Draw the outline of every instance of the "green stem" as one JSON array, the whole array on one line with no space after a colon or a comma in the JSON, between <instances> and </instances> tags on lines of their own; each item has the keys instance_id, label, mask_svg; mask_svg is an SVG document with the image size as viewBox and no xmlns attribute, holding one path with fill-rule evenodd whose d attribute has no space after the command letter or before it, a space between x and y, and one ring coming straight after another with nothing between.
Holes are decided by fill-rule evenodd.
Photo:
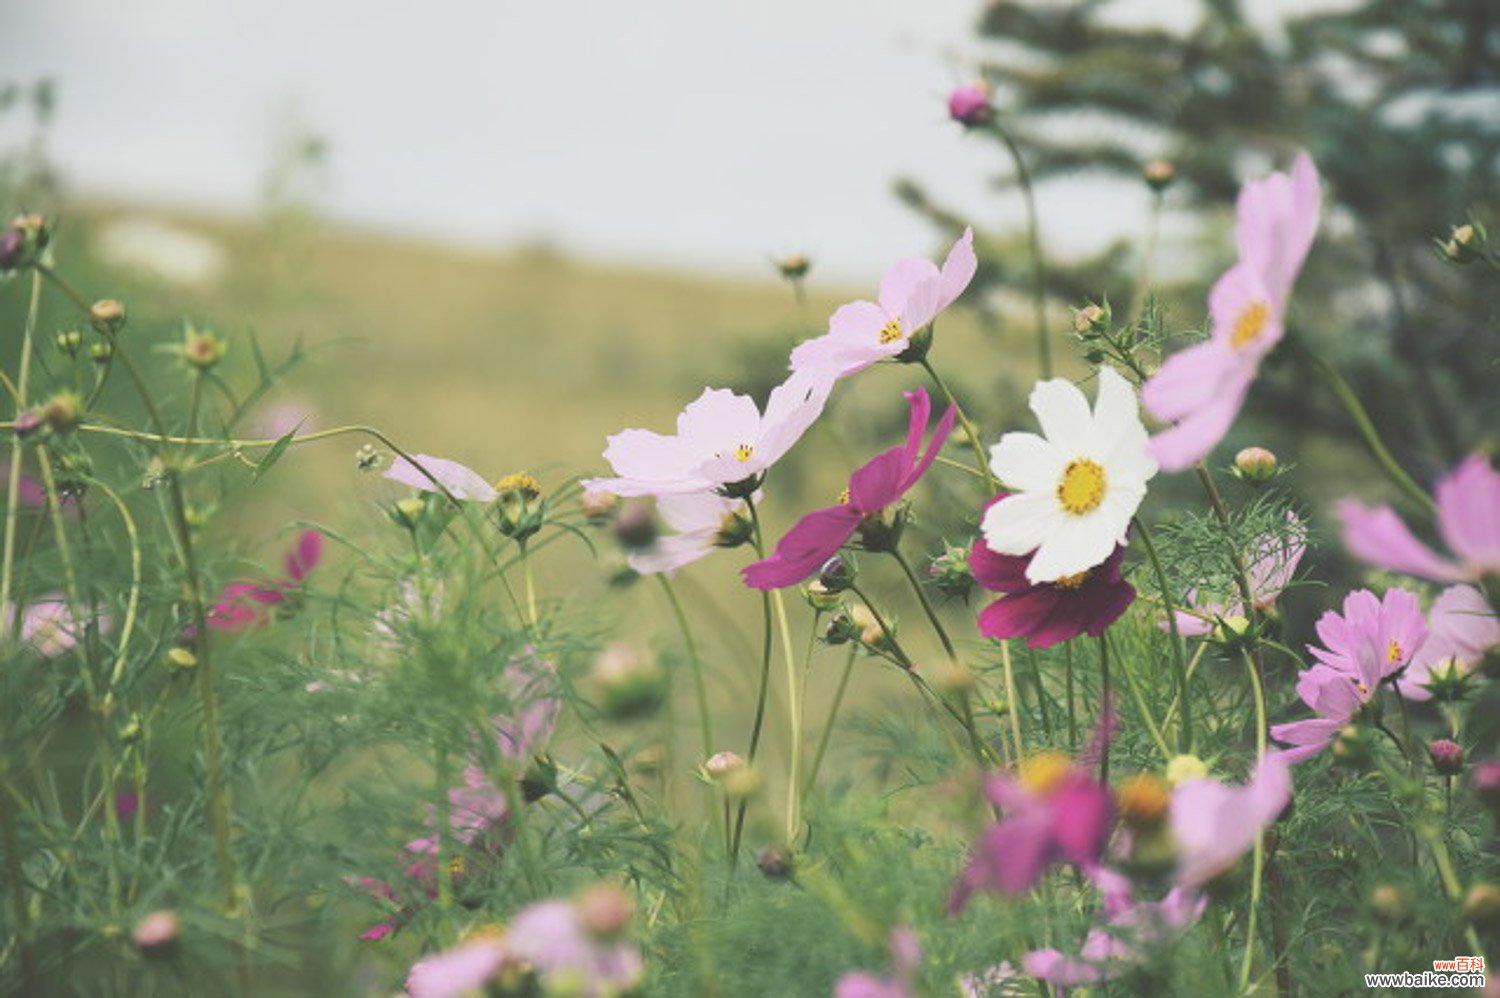
<instances>
[{"instance_id":1,"label":"green stem","mask_svg":"<svg viewBox=\"0 0 1500 998\"><path fill-rule=\"evenodd\" d=\"M1245 993L1249 984L1256 944L1256 920L1260 904L1265 856L1264 833L1257 835L1254 845L1250 903L1246 921L1246 946L1241 965L1239 979L1239 993ZM1245 664L1254 699L1256 714L1256 734L1257 766L1264 761L1267 751L1267 713L1263 685L1258 664L1249 651L1242 651L1242 657Z\"/></svg>"},{"instance_id":2,"label":"green stem","mask_svg":"<svg viewBox=\"0 0 1500 998\"><path fill-rule=\"evenodd\" d=\"M1165 572L1149 530L1139 517L1135 517L1134 521L1157 580L1169 628L1174 670L1174 677L1178 701L1181 705L1181 721L1178 740L1179 752L1187 754L1192 752L1192 716L1183 646Z\"/></svg>"},{"instance_id":3,"label":"green stem","mask_svg":"<svg viewBox=\"0 0 1500 998\"><path fill-rule=\"evenodd\" d=\"M753 763L757 756L763 726L769 686L772 645L772 614L770 593L762 591L763 633L761 664L755 710L746 762ZM734 824L729 860L731 866L735 865L742 840L743 827L749 802L749 798L742 798L738 806ZM760 520L755 502L747 497L746 504L752 523L752 543L759 559L764 559L764 539Z\"/></svg>"},{"instance_id":4,"label":"green stem","mask_svg":"<svg viewBox=\"0 0 1500 998\"><path fill-rule=\"evenodd\" d=\"M1033 302L1034 306L1037 344L1041 376L1043 380L1050 379L1053 373L1050 343L1047 332L1045 299L1047 279L1040 238L1039 217L1031 177L1020 149L1011 136L998 122L992 122L992 128L1006 146L1016 168L1018 184L1023 197L1026 211L1029 249L1033 264L1034 276Z\"/></svg>"},{"instance_id":5,"label":"green stem","mask_svg":"<svg viewBox=\"0 0 1500 998\"><path fill-rule=\"evenodd\" d=\"M706 759L713 754L712 724L703 672L703 665L694 636L679 598L666 575L660 573L656 576L672 610L686 647L693 676L699 719L703 758Z\"/></svg>"},{"instance_id":6,"label":"green stem","mask_svg":"<svg viewBox=\"0 0 1500 998\"><path fill-rule=\"evenodd\" d=\"M4 534L3 564L0 568L0 608L11 606L12 580L19 509L22 449L18 441L13 440L8 471ZM26 404L34 334L39 307L41 280L34 272L22 344L15 402L18 417Z\"/></svg>"},{"instance_id":7,"label":"green stem","mask_svg":"<svg viewBox=\"0 0 1500 998\"><path fill-rule=\"evenodd\" d=\"M29 995L45 995L36 957L29 909L26 896L26 884L20 849L20 841L15 822L16 809L7 802L0 802L0 842L6 855L6 877L20 955L22 978L25 983L25 993ZM7 793L16 793L6 784Z\"/></svg>"},{"instance_id":8,"label":"green stem","mask_svg":"<svg viewBox=\"0 0 1500 998\"><path fill-rule=\"evenodd\" d=\"M811 794L816 782L845 693L851 677L858 649L856 644L851 643L844 668L825 722L819 736L812 763L803 790L804 796Z\"/></svg>"},{"instance_id":9,"label":"green stem","mask_svg":"<svg viewBox=\"0 0 1500 998\"><path fill-rule=\"evenodd\" d=\"M907 560L894 546L889 552L901 568L916 596L930 624L940 641L950 661L956 665L958 661L955 647L937 615L935 609L924 591L918 578Z\"/></svg>"},{"instance_id":10,"label":"green stem","mask_svg":"<svg viewBox=\"0 0 1500 998\"><path fill-rule=\"evenodd\" d=\"M1215 516L1224 531L1226 545L1235 574L1235 582L1240 592L1246 618L1253 619L1255 608L1253 595L1245 565L1226 504L1204 463L1201 461L1194 467Z\"/></svg>"},{"instance_id":11,"label":"green stem","mask_svg":"<svg viewBox=\"0 0 1500 998\"><path fill-rule=\"evenodd\" d=\"M794 849L800 833L800 773L802 765L802 710L795 650L792 641L782 591L778 589L771 594L783 648L787 688L790 735L788 778L786 845Z\"/></svg>"},{"instance_id":12,"label":"green stem","mask_svg":"<svg viewBox=\"0 0 1500 998\"><path fill-rule=\"evenodd\" d=\"M1101 725L1107 725L1107 713L1112 710L1112 694L1109 657L1109 646L1106 634L1099 637L1101 693L1100 691L1100 711ZM1102 739L1100 766L1100 783L1107 784L1109 779L1110 739L1106 737Z\"/></svg>"},{"instance_id":13,"label":"green stem","mask_svg":"<svg viewBox=\"0 0 1500 998\"><path fill-rule=\"evenodd\" d=\"M978 429L969 418L954 394L925 356L920 362L946 401L954 407L957 421L964 432L974 452L980 470L991 493L998 491L999 483L989 464L988 456Z\"/></svg>"}]
</instances>

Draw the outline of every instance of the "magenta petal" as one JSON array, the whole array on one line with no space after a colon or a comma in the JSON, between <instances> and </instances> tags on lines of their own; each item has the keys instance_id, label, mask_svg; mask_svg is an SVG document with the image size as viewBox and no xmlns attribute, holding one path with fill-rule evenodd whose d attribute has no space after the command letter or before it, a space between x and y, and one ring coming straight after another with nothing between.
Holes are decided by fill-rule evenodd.
<instances>
[{"instance_id":1,"label":"magenta petal","mask_svg":"<svg viewBox=\"0 0 1500 998\"><path fill-rule=\"evenodd\" d=\"M1032 585L1025 575L1025 570L1030 560L1030 555L1017 556L1001 554L991 549L981 537L970 550L969 565L976 582L984 589L1004 594L1017 592L1028 588Z\"/></svg>"},{"instance_id":2,"label":"magenta petal","mask_svg":"<svg viewBox=\"0 0 1500 998\"><path fill-rule=\"evenodd\" d=\"M934 463L951 432L956 418L956 406L950 404L933 432L922 458L913 468L906 478L903 492L910 488Z\"/></svg>"},{"instance_id":3,"label":"magenta petal","mask_svg":"<svg viewBox=\"0 0 1500 998\"><path fill-rule=\"evenodd\" d=\"M1040 876L1048 861L1051 842L1048 813L1043 808L1009 818L987 829L978 843L950 897L947 909L950 914L962 910L976 889L987 888L1009 896L1019 894L1030 888Z\"/></svg>"},{"instance_id":4,"label":"magenta petal","mask_svg":"<svg viewBox=\"0 0 1500 998\"><path fill-rule=\"evenodd\" d=\"M849 540L862 518L861 514L850 506L842 504L813 511L805 516L783 537L770 557L745 567L741 575L750 588L765 590L781 588L799 583L812 575Z\"/></svg>"},{"instance_id":5,"label":"magenta petal","mask_svg":"<svg viewBox=\"0 0 1500 998\"><path fill-rule=\"evenodd\" d=\"M1108 835L1112 816L1112 802L1109 789L1089 777L1080 775L1074 778L1054 793L1049 802L1052 819L1052 836L1063 857L1078 866L1085 867L1097 862Z\"/></svg>"},{"instance_id":6,"label":"magenta petal","mask_svg":"<svg viewBox=\"0 0 1500 998\"><path fill-rule=\"evenodd\" d=\"M978 622L979 632L988 637L1002 640L1029 636L1044 624L1058 605L1060 591L1056 586L1041 585L1007 595L993 602L981 612ZM1030 645L1035 648L1047 645Z\"/></svg>"},{"instance_id":7,"label":"magenta petal","mask_svg":"<svg viewBox=\"0 0 1500 998\"><path fill-rule=\"evenodd\" d=\"M902 448L897 447L885 451L854 472L849 479L849 504L862 515L871 515L898 501L902 495L903 472L910 467L910 462Z\"/></svg>"},{"instance_id":8,"label":"magenta petal","mask_svg":"<svg viewBox=\"0 0 1500 998\"><path fill-rule=\"evenodd\" d=\"M301 533L297 545L286 555L285 566L288 575L295 581L302 581L306 576L320 561L322 549L322 534L315 530L309 530Z\"/></svg>"},{"instance_id":9,"label":"magenta petal","mask_svg":"<svg viewBox=\"0 0 1500 998\"><path fill-rule=\"evenodd\" d=\"M1336 504L1334 512L1343 525L1342 537L1345 545L1352 555L1369 564L1420 577L1450 582L1463 580L1464 574L1457 565L1444 559L1416 538L1389 506L1367 507L1355 500L1345 499Z\"/></svg>"},{"instance_id":10,"label":"magenta petal","mask_svg":"<svg viewBox=\"0 0 1500 998\"><path fill-rule=\"evenodd\" d=\"M1136 598L1136 592L1130 584L1121 581L1110 583L1101 583L1092 587L1086 587L1089 591L1085 596L1089 603L1083 611L1082 630L1093 637L1100 637L1113 622L1121 617Z\"/></svg>"}]
</instances>

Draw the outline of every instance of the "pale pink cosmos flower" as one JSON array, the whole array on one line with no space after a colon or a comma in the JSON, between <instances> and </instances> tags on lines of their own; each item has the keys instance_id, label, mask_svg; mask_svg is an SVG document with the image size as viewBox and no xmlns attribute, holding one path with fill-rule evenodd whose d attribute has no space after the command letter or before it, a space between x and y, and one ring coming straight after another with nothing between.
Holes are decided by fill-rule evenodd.
<instances>
[{"instance_id":1,"label":"pale pink cosmos flower","mask_svg":"<svg viewBox=\"0 0 1500 998\"><path fill-rule=\"evenodd\" d=\"M656 512L673 532L656 537L647 547L629 552L626 562L640 575L669 574L710 554L732 536L736 518L748 515L745 500L722 496L714 492L662 496L656 502Z\"/></svg>"},{"instance_id":2,"label":"pale pink cosmos flower","mask_svg":"<svg viewBox=\"0 0 1500 998\"><path fill-rule=\"evenodd\" d=\"M1482 454L1472 454L1436 482L1435 493L1439 534L1457 558L1444 558L1414 536L1390 506L1368 507L1353 499L1339 501L1335 512L1342 523L1344 544L1354 556L1370 564L1393 571L1442 582L1478 581L1487 574L1500 574L1500 476Z\"/></svg>"},{"instance_id":3,"label":"pale pink cosmos flower","mask_svg":"<svg viewBox=\"0 0 1500 998\"><path fill-rule=\"evenodd\" d=\"M508 958L504 937L500 934L480 934L447 951L422 958L410 968L406 983L406 991L410 998L456 998L478 992L501 970Z\"/></svg>"},{"instance_id":4,"label":"pale pink cosmos flower","mask_svg":"<svg viewBox=\"0 0 1500 998\"><path fill-rule=\"evenodd\" d=\"M1237 208L1238 262L1219 278L1209 295L1211 339L1172 355L1142 388L1142 401L1156 419L1175 424L1150 439L1151 453L1164 471L1180 471L1203 459L1228 432L1257 373L1259 362L1284 336L1284 314L1294 282L1316 235L1321 207L1320 181L1311 159L1303 152L1294 162L1290 175L1277 173L1242 187Z\"/></svg>"},{"instance_id":5,"label":"pale pink cosmos flower","mask_svg":"<svg viewBox=\"0 0 1500 998\"><path fill-rule=\"evenodd\" d=\"M899 926L891 930L887 942L891 971L890 976L880 976L863 971L852 971L841 976L834 986L834 998L916 998L917 994L912 982L921 960L921 948L915 933L907 927Z\"/></svg>"},{"instance_id":6,"label":"pale pink cosmos flower","mask_svg":"<svg viewBox=\"0 0 1500 998\"><path fill-rule=\"evenodd\" d=\"M385 478L424 492L439 492L439 484L455 499L483 503L493 502L499 496L495 489L481 474L458 462L423 454L412 454L410 460L399 456L383 474Z\"/></svg>"},{"instance_id":7,"label":"pale pink cosmos flower","mask_svg":"<svg viewBox=\"0 0 1500 998\"><path fill-rule=\"evenodd\" d=\"M1259 835L1277 819L1291 799L1291 778L1287 761L1274 752L1261 761L1247 783L1238 787L1205 777L1185 780L1173 790L1170 808L1170 828L1177 847L1176 885L1186 888L1200 888L1228 870L1243 855L1251 849Z\"/></svg>"},{"instance_id":8,"label":"pale pink cosmos flower","mask_svg":"<svg viewBox=\"0 0 1500 998\"><path fill-rule=\"evenodd\" d=\"M1196 891L1177 886L1158 902L1136 902L1126 894L1125 899L1106 903L1104 925L1089 931L1077 957L1054 949L1032 951L1022 960L1025 971L1033 977L1063 989L1098 983L1115 978L1148 961L1150 948L1167 945L1200 918L1208 900Z\"/></svg>"},{"instance_id":9,"label":"pale pink cosmos flower","mask_svg":"<svg viewBox=\"0 0 1500 998\"><path fill-rule=\"evenodd\" d=\"M1267 610L1273 606L1283 590L1289 585L1306 550L1306 532L1299 517L1295 513L1287 512L1288 535L1265 535L1258 539L1246 566L1246 572L1255 610ZM1197 590L1189 590L1186 601L1187 609L1175 611L1179 633L1188 636L1200 636L1212 632L1216 620L1249 616L1237 594L1226 601L1200 601Z\"/></svg>"},{"instance_id":10,"label":"pale pink cosmos flower","mask_svg":"<svg viewBox=\"0 0 1500 998\"><path fill-rule=\"evenodd\" d=\"M725 389L707 389L677 417L677 434L665 435L642 429L629 429L609 437L604 456L619 477L584 480L584 491L609 491L621 496L666 495L712 492L755 479L767 470L791 448L822 412L835 380L829 369L797 371L771 392L763 415L751 398Z\"/></svg>"},{"instance_id":11,"label":"pale pink cosmos flower","mask_svg":"<svg viewBox=\"0 0 1500 998\"><path fill-rule=\"evenodd\" d=\"M912 346L912 338L927 326L965 291L977 269L972 230L967 228L949 252L941 269L924 258L905 258L897 261L886 274L879 289L878 302L856 301L840 307L830 319L829 333L796 346L791 355L791 368L796 371L830 368L840 377L855 373L880 361L897 357Z\"/></svg>"},{"instance_id":12,"label":"pale pink cosmos flower","mask_svg":"<svg viewBox=\"0 0 1500 998\"><path fill-rule=\"evenodd\" d=\"M20 640L45 658L53 658L76 647L82 631L89 621L77 619L64 596L58 592L41 597L21 609ZM15 616L15 605L7 604L0 608L0 634L7 632ZM98 626L101 633L108 629L112 618L102 613L98 618Z\"/></svg>"},{"instance_id":13,"label":"pale pink cosmos flower","mask_svg":"<svg viewBox=\"0 0 1500 998\"><path fill-rule=\"evenodd\" d=\"M1281 753L1290 764L1302 761L1326 749L1340 729L1349 724L1376 696L1381 682L1405 669L1428 636L1415 592L1391 588L1380 601L1366 589L1348 595L1341 614L1329 610L1317 623L1316 630L1325 647L1307 646L1319 663L1299 675L1297 694L1318 716L1271 727L1270 736L1291 748Z\"/></svg>"},{"instance_id":14,"label":"pale pink cosmos flower","mask_svg":"<svg viewBox=\"0 0 1500 998\"><path fill-rule=\"evenodd\" d=\"M1483 660L1488 651L1500 646L1500 621L1480 591L1470 585L1448 587L1434 601L1428 619L1429 633L1427 639L1413 657L1405 672L1396 682L1397 691L1408 700L1425 701L1433 696L1427 686L1435 677L1451 673L1461 676L1466 675Z\"/></svg>"},{"instance_id":15,"label":"pale pink cosmos flower","mask_svg":"<svg viewBox=\"0 0 1500 998\"><path fill-rule=\"evenodd\" d=\"M574 995L578 998L612 998L640 986L646 970L640 952L628 939L618 935L603 935L590 931L577 903L564 900L551 900L532 905L517 914L506 933L505 948L511 956L526 963L537 973L545 993Z\"/></svg>"}]
</instances>

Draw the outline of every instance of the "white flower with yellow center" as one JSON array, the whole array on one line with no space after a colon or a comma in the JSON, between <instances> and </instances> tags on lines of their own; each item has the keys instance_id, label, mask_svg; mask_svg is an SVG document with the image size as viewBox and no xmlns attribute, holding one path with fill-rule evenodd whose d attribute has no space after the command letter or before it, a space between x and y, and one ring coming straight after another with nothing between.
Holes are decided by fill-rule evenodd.
<instances>
[{"instance_id":1,"label":"white flower with yellow center","mask_svg":"<svg viewBox=\"0 0 1500 998\"><path fill-rule=\"evenodd\" d=\"M1055 582L1087 572L1106 560L1118 545L1125 544L1128 527L1146 492L1146 482L1157 473L1157 464L1147 452L1147 435L1140 419L1135 394L1124 378L1110 368L1100 369L1097 401L1092 411L1081 389L1062 378L1037 383L1028 402L1041 424L1042 434L1007 432L991 450L991 468L1013 493L1005 502L992 505L981 522L985 544L997 553L1016 556L1033 554L1025 574L1032 583Z\"/></svg>"}]
</instances>

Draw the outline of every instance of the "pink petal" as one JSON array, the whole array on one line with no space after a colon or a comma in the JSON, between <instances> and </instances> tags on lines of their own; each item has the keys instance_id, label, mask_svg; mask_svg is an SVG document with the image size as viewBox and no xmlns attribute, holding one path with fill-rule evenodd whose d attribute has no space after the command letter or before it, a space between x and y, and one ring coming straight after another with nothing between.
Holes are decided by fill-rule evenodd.
<instances>
[{"instance_id":1,"label":"pink petal","mask_svg":"<svg viewBox=\"0 0 1500 998\"><path fill-rule=\"evenodd\" d=\"M1042 627L1057 606L1060 594L1056 586L1041 585L1005 596L993 602L982 611L978 619L978 630L985 636L1001 640L1028 637ZM1049 641L1045 644L1035 644L1028 639L1028 647L1049 647L1056 641Z\"/></svg>"},{"instance_id":2,"label":"pink petal","mask_svg":"<svg viewBox=\"0 0 1500 998\"><path fill-rule=\"evenodd\" d=\"M406 982L407 991L411 998L457 998L479 989L499 970L507 957L500 939L480 937L446 952L424 958L412 966Z\"/></svg>"},{"instance_id":3,"label":"pink petal","mask_svg":"<svg viewBox=\"0 0 1500 998\"><path fill-rule=\"evenodd\" d=\"M1471 454L1455 469L1438 480L1435 490L1440 531L1449 548L1462 557L1474 577L1490 573L1500 573L1500 475L1481 454Z\"/></svg>"},{"instance_id":4,"label":"pink petal","mask_svg":"<svg viewBox=\"0 0 1500 998\"><path fill-rule=\"evenodd\" d=\"M1199 409L1172 427L1153 436L1148 443L1148 451L1163 471L1172 472L1184 470L1202 460L1222 441L1238 414L1250 384L1249 377L1236 384L1221 385L1221 393L1207 405Z\"/></svg>"},{"instance_id":5,"label":"pink petal","mask_svg":"<svg viewBox=\"0 0 1500 998\"><path fill-rule=\"evenodd\" d=\"M899 500L903 493L903 478L910 466L902 448L895 447L879 455L854 472L849 479L850 506L864 515L874 514Z\"/></svg>"},{"instance_id":6,"label":"pink petal","mask_svg":"<svg viewBox=\"0 0 1500 998\"><path fill-rule=\"evenodd\" d=\"M772 390L768 398L758 440L755 445L755 464L758 470L767 467L788 452L822 413L836 381L837 372L824 368L794 371L783 383Z\"/></svg>"},{"instance_id":7,"label":"pink petal","mask_svg":"<svg viewBox=\"0 0 1500 998\"><path fill-rule=\"evenodd\" d=\"M1335 504L1335 514L1342 524L1342 538L1345 546L1353 556L1369 564L1399 572L1438 581L1452 582L1463 581L1466 575L1457 565L1443 558L1417 539L1389 506L1367 507L1354 499L1344 499Z\"/></svg>"},{"instance_id":8,"label":"pink petal","mask_svg":"<svg viewBox=\"0 0 1500 998\"><path fill-rule=\"evenodd\" d=\"M977 271L977 259L973 246L974 236L972 228L966 227L963 233L950 250L942 267L941 276L942 295L940 300L939 309L945 309L959 297L971 282Z\"/></svg>"},{"instance_id":9,"label":"pink petal","mask_svg":"<svg viewBox=\"0 0 1500 998\"><path fill-rule=\"evenodd\" d=\"M938 267L928 260L920 258L903 258L891 266L881 283L878 299L880 308L888 315L899 315L904 311L914 290L928 281L940 287L942 280ZM908 334L916 330L906 329Z\"/></svg>"},{"instance_id":10,"label":"pink petal","mask_svg":"<svg viewBox=\"0 0 1500 998\"><path fill-rule=\"evenodd\" d=\"M492 486L478 473L458 462L422 454L414 454L410 459L398 457L382 476L422 491L432 492L439 491L434 480L457 499L486 503L494 500L496 494Z\"/></svg>"},{"instance_id":11,"label":"pink petal","mask_svg":"<svg viewBox=\"0 0 1500 998\"><path fill-rule=\"evenodd\" d=\"M1235 357L1222 343L1210 340L1179 351L1168 357L1157 372L1142 385L1141 396L1142 403L1154 418L1163 422L1171 422L1186 417L1207 405L1215 398L1220 383L1237 364Z\"/></svg>"},{"instance_id":12,"label":"pink petal","mask_svg":"<svg viewBox=\"0 0 1500 998\"><path fill-rule=\"evenodd\" d=\"M320 561L322 549L322 534L315 530L308 530L301 534L295 547L285 557L285 569L290 578L296 581L302 581L306 576Z\"/></svg>"}]
</instances>

